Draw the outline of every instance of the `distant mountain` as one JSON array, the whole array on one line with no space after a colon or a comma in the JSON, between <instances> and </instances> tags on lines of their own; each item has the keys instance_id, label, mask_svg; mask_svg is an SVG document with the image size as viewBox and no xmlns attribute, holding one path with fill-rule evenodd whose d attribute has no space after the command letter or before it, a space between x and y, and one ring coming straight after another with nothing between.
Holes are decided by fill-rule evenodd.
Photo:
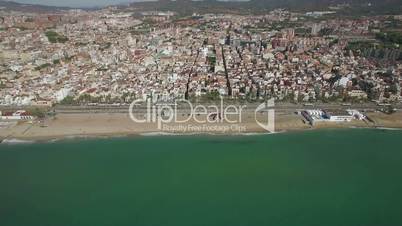
<instances>
[{"instance_id":1,"label":"distant mountain","mask_svg":"<svg viewBox=\"0 0 402 226\"><path fill-rule=\"evenodd\" d=\"M328 10L328 6L335 6L341 4L349 4L350 7L343 9L341 13L351 15L372 14L402 14L402 0L248 0L224 0L220 1L214 0L199 0L195 1L189 0L165 0L138 2L132 2L134 0L124 0L120 2L130 2L132 3L117 4L116 6L123 10L128 7L137 11L168 10L177 12L182 15L190 15L194 13L219 13L232 12L248 14L253 13L261 13L278 8L283 8L297 11ZM16 3L16 2L0 0L0 10L10 10L26 12L54 12L71 9L68 7L60 7L31 4Z\"/></svg>"},{"instance_id":2,"label":"distant mountain","mask_svg":"<svg viewBox=\"0 0 402 226\"><path fill-rule=\"evenodd\" d=\"M386 7L390 9L395 9L402 10L402 0L279 0L251 0L250 3L253 7L271 7L269 6L284 7L294 9L319 9L326 8L329 6L333 6L341 4L348 4L353 7L371 7L374 11L379 9L384 10L382 8ZM402 13L402 11L399 12Z\"/></svg>"},{"instance_id":3,"label":"distant mountain","mask_svg":"<svg viewBox=\"0 0 402 226\"><path fill-rule=\"evenodd\" d=\"M328 6L335 6L339 4L348 4L351 6L343 12L353 14L360 12L367 14L402 14L402 0L261 0L239 1L227 1L205 0L201 1L183 0L161 0L154 2L134 2L129 5L139 10L169 10L179 12L180 14L203 13L226 12L235 11L241 13L248 13L252 12L256 13L271 10L277 8L284 8L297 11L322 10L328 10Z\"/></svg>"},{"instance_id":4,"label":"distant mountain","mask_svg":"<svg viewBox=\"0 0 402 226\"><path fill-rule=\"evenodd\" d=\"M27 12L39 12L37 13L45 12L54 12L71 9L72 8L66 7L58 7L41 5L33 4L27 4L14 2L10 1L6 1L0 0L0 10L6 11L10 11L10 10L14 11Z\"/></svg>"}]
</instances>

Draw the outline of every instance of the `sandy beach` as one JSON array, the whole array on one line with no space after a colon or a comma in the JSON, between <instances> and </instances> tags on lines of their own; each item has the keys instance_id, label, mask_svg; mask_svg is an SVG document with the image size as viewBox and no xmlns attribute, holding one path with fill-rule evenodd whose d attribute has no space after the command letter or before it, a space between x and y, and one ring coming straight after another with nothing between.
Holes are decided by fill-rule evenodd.
<instances>
[{"instance_id":1,"label":"sandy beach","mask_svg":"<svg viewBox=\"0 0 402 226\"><path fill-rule=\"evenodd\" d=\"M165 123L158 127L157 123L150 122L144 123L137 123L132 121L127 113L98 113L94 114L86 113L79 113L75 114L58 114L54 117L47 118L43 123L35 122L15 122L11 123L3 122L0 128L0 139L42 140L59 139L77 137L101 137L120 136L175 133L180 134L232 134L255 133L268 133L262 128L256 123L254 114L249 113L242 115L241 123L229 124L231 123L201 123L191 120L185 123ZM367 128L377 128L381 127L392 128L402 128L402 112L398 112L391 115L377 112L367 114L376 123L369 123L362 121L354 120L350 122L335 123L335 122L318 123L312 126L304 122L303 117L299 115L291 113L277 113L275 115L275 132L280 132L329 128L352 128L356 127ZM258 121L263 122L267 120L266 112L257 116ZM184 116L178 118L182 120Z\"/></svg>"}]
</instances>

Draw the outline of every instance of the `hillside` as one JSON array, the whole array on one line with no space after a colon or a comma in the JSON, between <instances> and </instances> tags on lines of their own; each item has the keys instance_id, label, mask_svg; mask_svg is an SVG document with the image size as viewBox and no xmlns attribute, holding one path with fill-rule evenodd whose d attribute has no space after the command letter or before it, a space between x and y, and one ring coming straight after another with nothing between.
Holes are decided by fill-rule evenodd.
<instances>
[{"instance_id":1,"label":"hillside","mask_svg":"<svg viewBox=\"0 0 402 226\"><path fill-rule=\"evenodd\" d=\"M160 0L156 2L145 2L131 3L130 6L135 8L138 10L167 10L179 12L181 14L202 13L210 13L235 11L239 13L260 13L277 8L284 8L296 11L327 10L329 6L335 6L339 4L347 4L350 6L344 9L342 13L351 14L361 13L366 14L402 14L402 5L401 0L330 0L252 0L245 2L225 2L213 0L196 1L186 0L179 0L175 1L167 0Z\"/></svg>"},{"instance_id":2,"label":"hillside","mask_svg":"<svg viewBox=\"0 0 402 226\"><path fill-rule=\"evenodd\" d=\"M39 12L37 13L44 12L54 12L71 9L68 7L58 7L41 5L33 4L26 4L9 1L6 1L0 0L0 10L7 11L11 11L30 12Z\"/></svg>"}]
</instances>

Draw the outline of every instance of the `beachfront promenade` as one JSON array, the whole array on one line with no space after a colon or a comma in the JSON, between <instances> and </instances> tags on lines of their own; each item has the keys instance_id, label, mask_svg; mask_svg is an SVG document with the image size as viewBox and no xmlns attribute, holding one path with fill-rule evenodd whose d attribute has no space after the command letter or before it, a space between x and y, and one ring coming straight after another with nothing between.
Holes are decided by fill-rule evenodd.
<instances>
[{"instance_id":1,"label":"beachfront promenade","mask_svg":"<svg viewBox=\"0 0 402 226\"><path fill-rule=\"evenodd\" d=\"M374 103L351 104L351 105L346 104L334 103L320 103L308 105L303 104L281 103L276 103L274 107L269 107L269 109L274 109L279 112L291 112L309 109L341 109L339 110L353 109L365 111L374 111L384 107ZM69 106L57 105L52 109L57 113L71 114L78 113L128 113L129 109L129 105L111 106L112 105L98 106ZM247 106L243 110L253 112L262 103L230 103L228 104L224 104L224 107L230 105L243 105ZM141 105L133 107L133 111L138 113L147 112L147 105ZM186 112L190 109L188 105L183 104L181 105L177 105L178 112ZM402 104L394 104L393 107L398 111L402 111ZM206 106L215 105L219 105L219 103L198 103L197 105L202 105ZM169 105L173 107L173 105Z\"/></svg>"},{"instance_id":2,"label":"beachfront promenade","mask_svg":"<svg viewBox=\"0 0 402 226\"><path fill-rule=\"evenodd\" d=\"M256 123L256 119L261 122L266 122L267 116L265 110L271 109L275 109L275 131L286 131L328 128L348 128L353 127L374 128L383 127L402 128L402 107L400 104L391 106L397 110L394 114L386 114L379 111L388 107L373 103L355 104L350 105L330 103L332 104L320 104L306 105L300 104L278 103L273 108L263 109L256 114L255 110L260 105L256 103L233 103L233 105L247 105L243 110L241 116L241 122L235 125L245 128L241 132L251 133L256 132L267 132ZM7 126L0 129L0 138L11 138L41 140L47 140L55 138L60 138L80 136L109 136L132 135L159 132L172 132L157 127L157 123L150 122L142 123L133 122L129 115L129 105L125 106L56 106L49 110L53 116L46 117L41 123L20 123ZM320 123L312 126L305 122L304 118L300 115L295 113L308 109L342 110L351 109L355 109L364 112L375 123L367 123L362 121L356 120L346 123ZM179 120L188 119L191 108L183 106L177 106L177 116ZM136 106L133 112L136 118L144 119L148 109L144 106ZM185 123L169 123L165 125L173 127L178 126L198 126L201 125L193 119ZM195 112L195 114L198 119L205 119L202 113ZM218 124L220 126L231 126L231 124L225 123ZM193 131L176 131L179 133L190 133ZM228 133L238 133L235 131L229 131ZM213 105L211 102L205 106ZM7 107L8 111L13 107Z\"/></svg>"}]
</instances>

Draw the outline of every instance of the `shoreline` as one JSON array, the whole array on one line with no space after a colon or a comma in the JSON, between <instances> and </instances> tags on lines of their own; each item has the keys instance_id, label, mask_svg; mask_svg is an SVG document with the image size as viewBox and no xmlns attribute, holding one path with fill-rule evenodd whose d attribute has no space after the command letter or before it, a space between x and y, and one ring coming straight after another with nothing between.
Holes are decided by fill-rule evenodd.
<instances>
[{"instance_id":1,"label":"shoreline","mask_svg":"<svg viewBox=\"0 0 402 226\"><path fill-rule=\"evenodd\" d=\"M324 129L355 129L353 128L388 130L402 130L402 112L398 112L392 115L388 115L376 112L368 114L370 118L374 119L375 124L370 124L355 120L349 123L345 122L340 123L332 122L318 123L313 127L304 122L302 116L290 113L277 113L275 116L275 132L271 133L263 129L255 123L254 115L246 114L242 122L236 126L244 130L234 131L173 131L159 130L154 124L150 123L139 124L132 122L127 114L121 113L85 114L61 114L51 119L47 119L42 126L37 123L18 123L7 128L0 126L0 143L45 142L52 142L64 140L87 139L107 139L121 137L160 136L201 136L206 135L217 136L243 136L299 132ZM198 126L205 128L203 124L197 124L194 122L189 122L184 124L168 124L169 126L178 128ZM218 124L229 130L231 124ZM261 119L267 116L261 115Z\"/></svg>"},{"instance_id":2,"label":"shoreline","mask_svg":"<svg viewBox=\"0 0 402 226\"><path fill-rule=\"evenodd\" d=\"M398 131L402 131L402 128L398 127L328 127L324 128L298 129L289 130L285 131L280 131L272 133L264 132L234 133L223 134L221 133L213 134L215 133L176 133L156 132L152 132L140 134L106 134L78 135L64 136L58 137L54 136L44 137L28 137L20 138L16 137L4 138L0 138L0 144L22 144L45 143L51 143L63 141L76 140L101 139L129 138L136 137L147 137L180 136L234 136L232 137L241 136L255 136L272 135L288 133L301 133L310 131L329 130L341 130L362 129L379 130Z\"/></svg>"}]
</instances>

